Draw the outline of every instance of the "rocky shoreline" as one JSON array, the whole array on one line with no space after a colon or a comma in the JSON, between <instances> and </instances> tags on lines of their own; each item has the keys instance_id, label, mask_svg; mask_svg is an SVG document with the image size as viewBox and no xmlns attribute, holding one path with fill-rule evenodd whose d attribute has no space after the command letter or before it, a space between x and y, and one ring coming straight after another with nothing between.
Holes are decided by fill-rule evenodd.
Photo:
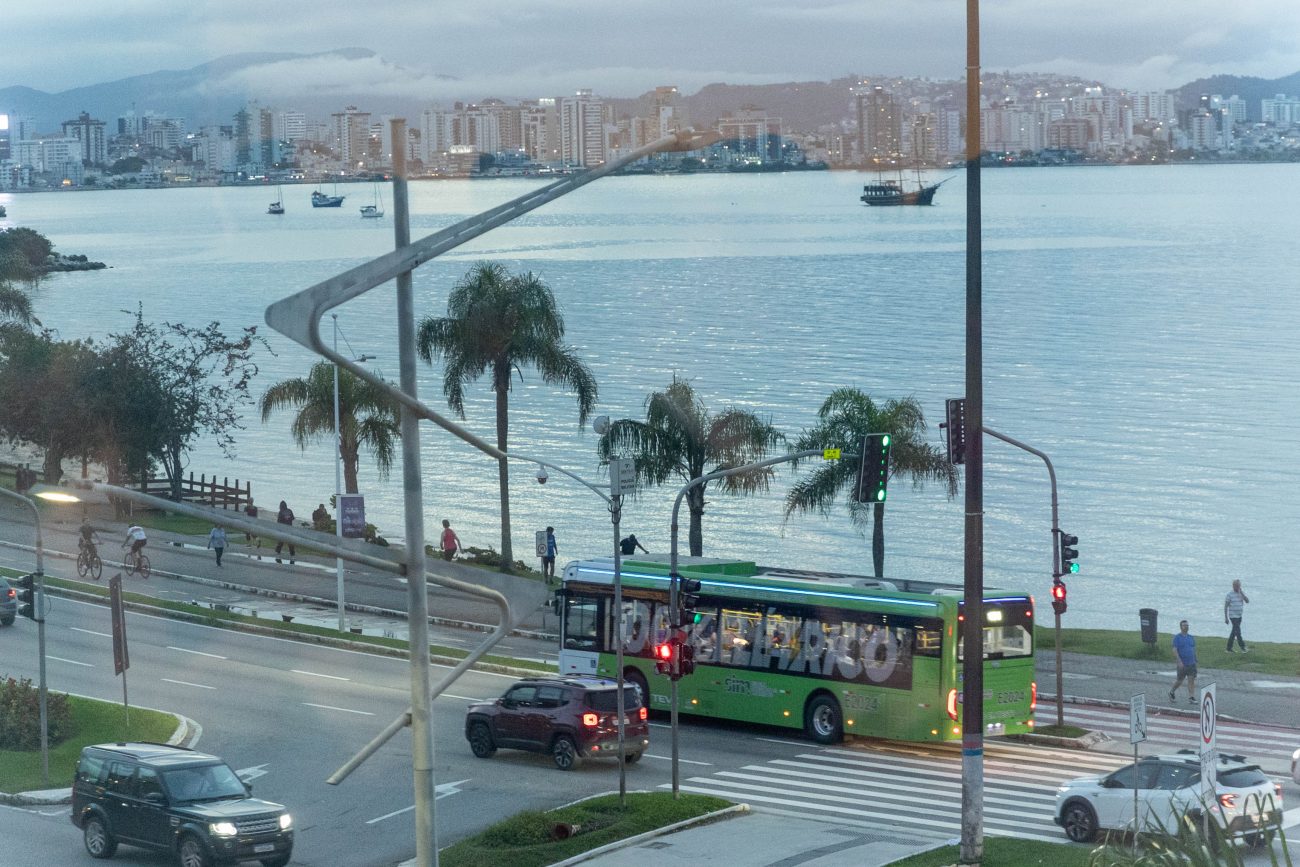
<instances>
[{"instance_id":1,"label":"rocky shoreline","mask_svg":"<svg viewBox=\"0 0 1300 867\"><path fill-rule=\"evenodd\" d=\"M83 271L104 269L108 266L104 262L91 261L84 255L65 255L51 253L42 269L43 274L59 272Z\"/></svg>"}]
</instances>

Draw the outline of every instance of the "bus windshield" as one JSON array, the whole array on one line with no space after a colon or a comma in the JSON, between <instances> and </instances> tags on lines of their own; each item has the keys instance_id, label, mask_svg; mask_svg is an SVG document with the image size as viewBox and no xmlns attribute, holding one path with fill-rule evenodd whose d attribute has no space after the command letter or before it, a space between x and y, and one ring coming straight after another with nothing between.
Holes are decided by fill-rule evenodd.
<instances>
[{"instance_id":1,"label":"bus windshield","mask_svg":"<svg viewBox=\"0 0 1300 867\"><path fill-rule=\"evenodd\" d=\"M985 626L983 630L983 654L985 659L1001 659L1033 656L1033 638L1032 607L1028 599L1010 600L986 601L984 606ZM964 642L959 638L957 645L957 660L964 660ZM961 603L959 610L964 611L965 606Z\"/></svg>"}]
</instances>

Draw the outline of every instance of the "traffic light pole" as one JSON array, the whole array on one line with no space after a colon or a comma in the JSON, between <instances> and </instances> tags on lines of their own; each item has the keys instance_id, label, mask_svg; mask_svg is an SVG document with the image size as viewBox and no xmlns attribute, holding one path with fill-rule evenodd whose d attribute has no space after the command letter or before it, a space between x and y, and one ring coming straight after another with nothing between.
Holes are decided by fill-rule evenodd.
<instances>
[{"instance_id":1,"label":"traffic light pole","mask_svg":"<svg viewBox=\"0 0 1300 867\"><path fill-rule=\"evenodd\" d=\"M1056 476L1050 458L1043 452L1013 438L984 426L983 432L1041 458L1045 464L1049 475L1051 500L1052 574L1056 576L1059 559L1058 541L1060 536ZM1057 726L1064 726L1063 706L1062 640L1060 612L1055 612L1055 665Z\"/></svg>"},{"instance_id":2,"label":"traffic light pole","mask_svg":"<svg viewBox=\"0 0 1300 867\"><path fill-rule=\"evenodd\" d=\"M33 617L37 624L38 632L39 678L39 721L43 785L50 785L47 701L46 650L44 603L43 543L39 511L32 499L0 487L0 494L18 501L31 510L35 529L36 583L32 597Z\"/></svg>"},{"instance_id":3,"label":"traffic light pole","mask_svg":"<svg viewBox=\"0 0 1300 867\"><path fill-rule=\"evenodd\" d=\"M800 459L817 456L826 456L826 449L816 449L792 453L784 456L718 471L693 479L680 489L675 499L672 511L670 539L670 625L675 628L678 621L678 587L681 578L678 573L679 551L678 547L680 506L686 494L692 489L710 481ZM679 763L678 682L675 676L670 683L671 766L673 799L679 799Z\"/></svg>"}]
</instances>

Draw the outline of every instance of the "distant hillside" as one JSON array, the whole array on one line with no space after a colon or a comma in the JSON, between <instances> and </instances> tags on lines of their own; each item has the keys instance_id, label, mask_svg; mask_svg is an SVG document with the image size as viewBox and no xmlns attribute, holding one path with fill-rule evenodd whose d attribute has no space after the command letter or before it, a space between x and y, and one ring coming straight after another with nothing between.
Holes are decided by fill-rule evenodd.
<instances>
[{"instance_id":1,"label":"distant hillside","mask_svg":"<svg viewBox=\"0 0 1300 867\"><path fill-rule=\"evenodd\" d=\"M1271 80L1253 77L1222 75L1197 80L1183 86L1176 91L1178 107L1186 110L1195 107L1202 94L1217 94L1226 98L1235 95L1240 96L1247 103L1247 118L1251 121L1261 121L1261 100L1282 94L1293 97L1300 96L1300 71L1285 77Z\"/></svg>"}]
</instances>

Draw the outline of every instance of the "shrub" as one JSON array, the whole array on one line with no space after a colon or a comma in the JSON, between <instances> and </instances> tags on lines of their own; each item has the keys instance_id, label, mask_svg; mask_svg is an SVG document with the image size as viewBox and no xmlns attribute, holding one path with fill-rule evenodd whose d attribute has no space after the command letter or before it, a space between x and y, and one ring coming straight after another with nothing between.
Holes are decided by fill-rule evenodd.
<instances>
[{"instance_id":1,"label":"shrub","mask_svg":"<svg viewBox=\"0 0 1300 867\"><path fill-rule=\"evenodd\" d=\"M39 690L29 678L15 679L10 677L0 682L0 749L19 751L33 751L40 748ZM66 694L49 692L47 696L47 727L49 744L54 745L73 735L70 709Z\"/></svg>"}]
</instances>

